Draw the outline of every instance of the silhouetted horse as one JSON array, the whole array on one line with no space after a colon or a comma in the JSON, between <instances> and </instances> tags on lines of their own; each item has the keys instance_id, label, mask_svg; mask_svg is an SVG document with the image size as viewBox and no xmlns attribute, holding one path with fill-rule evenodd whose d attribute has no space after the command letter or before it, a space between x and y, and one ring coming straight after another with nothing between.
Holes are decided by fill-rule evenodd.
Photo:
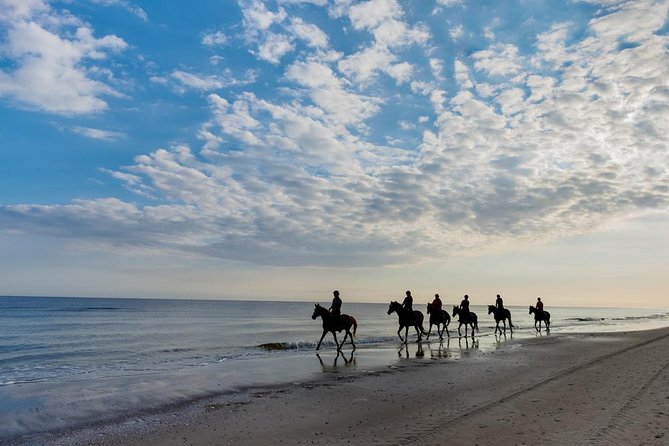
<instances>
[{"instance_id":1,"label":"silhouetted horse","mask_svg":"<svg viewBox=\"0 0 669 446\"><path fill-rule=\"evenodd\" d=\"M426 337L428 340L430 335L432 326L436 325L438 334L440 339L443 339L443 335L444 329L448 337L450 337L450 334L448 330L448 325L450 324L451 318L447 311L442 309L441 312L432 312L432 303L427 303L427 312L430 316L429 327ZM440 331L440 325L444 325L443 326Z\"/></svg>"},{"instance_id":2,"label":"silhouetted horse","mask_svg":"<svg viewBox=\"0 0 669 446\"><path fill-rule=\"evenodd\" d=\"M389 315L396 311L399 321L399 328L397 333L403 343L408 343L408 331L410 326L414 326L418 337L417 342L421 341L422 337L421 335L425 333L423 326L424 315L420 311L416 310L411 311L404 309L400 303L396 301L391 301L387 314ZM403 339L400 333L403 328L405 328L405 338Z\"/></svg>"},{"instance_id":3,"label":"silhouetted horse","mask_svg":"<svg viewBox=\"0 0 669 446\"><path fill-rule=\"evenodd\" d=\"M535 307L530 305L529 308L529 315L534 313L535 323L534 325L536 330L539 331L541 330L541 322L544 322L547 330L550 330L550 313L546 311L538 311ZM537 326L537 321L539 325Z\"/></svg>"},{"instance_id":4,"label":"silhouetted horse","mask_svg":"<svg viewBox=\"0 0 669 446\"><path fill-rule=\"evenodd\" d=\"M493 313L496 323L495 334L499 330L501 334L503 329L500 329L499 324L500 320L503 322L504 332L506 331L506 319L510 320L509 321L509 326L512 332L513 327L514 327L511 321L511 315L509 309L504 309L500 311L496 306L492 305L488 305L488 314Z\"/></svg>"},{"instance_id":5,"label":"silhouetted horse","mask_svg":"<svg viewBox=\"0 0 669 446\"><path fill-rule=\"evenodd\" d=\"M465 327L465 336L467 336L467 331L469 324L472 328L472 338L474 335L475 330L478 330L478 321L477 316L474 312L469 312L469 317L464 313L460 309L458 306L453 306L453 317L459 316L459 321L458 332L461 337L461 333L460 329L463 324Z\"/></svg>"},{"instance_id":6,"label":"silhouetted horse","mask_svg":"<svg viewBox=\"0 0 669 446\"><path fill-rule=\"evenodd\" d=\"M319 350L321 343L327 332L332 332L338 351L344 344L349 335L354 351L356 347L353 340L357 329L357 323L354 317L344 314L337 317L332 315L325 307L315 304L315 308L311 318L315 320L318 316L322 318L323 333L315 350ZM343 330L344 330L346 334L341 344L338 343L336 333ZM353 327L353 331L351 334L351 327Z\"/></svg>"}]
</instances>

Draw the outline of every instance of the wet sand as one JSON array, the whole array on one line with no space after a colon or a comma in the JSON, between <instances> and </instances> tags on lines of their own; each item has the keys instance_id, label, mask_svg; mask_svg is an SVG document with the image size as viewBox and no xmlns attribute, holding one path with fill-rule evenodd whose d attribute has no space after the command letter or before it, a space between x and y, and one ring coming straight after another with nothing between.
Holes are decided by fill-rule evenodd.
<instances>
[{"instance_id":1,"label":"wet sand","mask_svg":"<svg viewBox=\"0 0 669 446\"><path fill-rule=\"evenodd\" d=\"M473 348L471 341L452 339L448 348L432 343L423 347L424 359L407 359L392 367L363 372L340 366L327 368L322 380L253 390L206 400L120 423L54 439L53 444L138 445L374 444L379 445L410 444L543 444L664 445L669 443L669 328L639 332L594 334L554 334L514 340L500 340L497 350L483 351ZM418 347L408 345L412 357ZM455 350L461 354L448 357Z\"/></svg>"}]
</instances>

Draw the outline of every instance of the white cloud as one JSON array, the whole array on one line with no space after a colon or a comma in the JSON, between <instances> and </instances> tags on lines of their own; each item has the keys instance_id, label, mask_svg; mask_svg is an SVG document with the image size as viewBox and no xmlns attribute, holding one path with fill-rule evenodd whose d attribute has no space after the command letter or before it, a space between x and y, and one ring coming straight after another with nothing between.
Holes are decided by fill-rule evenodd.
<instances>
[{"instance_id":1,"label":"white cloud","mask_svg":"<svg viewBox=\"0 0 669 446\"><path fill-rule=\"evenodd\" d=\"M396 0L370 0L362 2L350 7L348 14L351 21L355 29L373 29L378 27L390 19L396 19L402 16L403 12L399 4Z\"/></svg>"},{"instance_id":2,"label":"white cloud","mask_svg":"<svg viewBox=\"0 0 669 446\"><path fill-rule=\"evenodd\" d=\"M287 29L292 33L292 35L306 42L309 46L319 48L324 48L328 46L328 38L326 34L315 25L306 23L299 18L292 18Z\"/></svg>"},{"instance_id":3,"label":"white cloud","mask_svg":"<svg viewBox=\"0 0 669 446\"><path fill-rule=\"evenodd\" d=\"M124 40L114 35L95 38L92 30L69 15L63 15L51 9L43 2L34 1L20 6L5 2L0 20L7 30L2 46L5 57L17 65L13 71L0 71L0 96L6 96L25 106L59 114L79 114L100 111L107 108L107 103L101 98L105 95L121 95L108 84L94 78L95 65L84 66L87 61L103 61L108 55L122 51L128 46ZM70 30L74 23L76 30Z\"/></svg>"},{"instance_id":4,"label":"white cloud","mask_svg":"<svg viewBox=\"0 0 669 446\"><path fill-rule=\"evenodd\" d=\"M260 45L256 54L261 59L272 63L277 64L283 56L294 49L294 45L292 41L288 36L281 34L268 33L265 41Z\"/></svg>"},{"instance_id":5,"label":"white cloud","mask_svg":"<svg viewBox=\"0 0 669 446\"><path fill-rule=\"evenodd\" d=\"M513 75L519 73L521 69L521 59L518 53L518 48L511 44L505 44L497 43L492 45L487 49L475 52L471 56L475 61L474 67L479 71L483 71L492 76L504 76Z\"/></svg>"},{"instance_id":6,"label":"white cloud","mask_svg":"<svg viewBox=\"0 0 669 446\"><path fill-rule=\"evenodd\" d=\"M460 39L464 34L464 28L462 24L461 24L454 27L449 30L449 36L450 36L452 40L456 41Z\"/></svg>"},{"instance_id":7,"label":"white cloud","mask_svg":"<svg viewBox=\"0 0 669 446\"><path fill-rule=\"evenodd\" d=\"M279 5L280 4L312 4L318 6L325 6L328 4L328 0L278 0Z\"/></svg>"},{"instance_id":8,"label":"white cloud","mask_svg":"<svg viewBox=\"0 0 669 446\"><path fill-rule=\"evenodd\" d=\"M457 58L454 62L455 79L461 89L468 89L473 88L473 84L470 77L469 71L466 65L459 60Z\"/></svg>"},{"instance_id":9,"label":"white cloud","mask_svg":"<svg viewBox=\"0 0 669 446\"><path fill-rule=\"evenodd\" d=\"M106 6L117 6L125 9L139 18L143 21L148 21L148 15L141 7L134 5L130 2L125 0L92 0L92 2L98 4Z\"/></svg>"},{"instance_id":10,"label":"white cloud","mask_svg":"<svg viewBox=\"0 0 669 446\"><path fill-rule=\"evenodd\" d=\"M71 128L73 132L86 137L106 141L113 141L122 138L126 136L124 133L120 132L106 130L87 127L75 126Z\"/></svg>"},{"instance_id":11,"label":"white cloud","mask_svg":"<svg viewBox=\"0 0 669 446\"><path fill-rule=\"evenodd\" d=\"M225 45L228 40L227 36L221 31L217 31L205 34L202 39L202 44L208 46L218 46Z\"/></svg>"},{"instance_id":12,"label":"white cloud","mask_svg":"<svg viewBox=\"0 0 669 446\"><path fill-rule=\"evenodd\" d=\"M640 17L637 3L625 3L599 13L579 39L568 35L569 25L558 24L536 38L536 54L524 58L514 45L498 42L468 58L445 60L454 67L455 86L404 78L408 65L385 43L375 41L344 57L326 51L306 53L288 65L279 83L286 96L273 96L266 92L209 94L211 116L198 132L205 146L199 151L183 146L155 150L112 175L132 190L158 200L146 206L115 199L73 201L69 206L0 206L0 228L134 246L138 245L258 263L285 265L371 265L414 262L437 256L466 255L582 234L642 212L666 211L669 201L669 153L666 146L669 133L668 36L659 33L668 5L646 3L653 17ZM421 109L411 117L392 115L400 128L415 131L414 122L432 124L419 144L407 147L392 134L387 139L395 148L372 139L364 128L373 117L387 118L379 100L360 94L360 86L380 73L396 76L430 101L433 117ZM374 17L353 16L372 37L381 24L403 19L391 2L383 2ZM258 26L257 43L291 25L291 19L275 11L265 28ZM372 3L338 2L341 12ZM381 91L389 103L402 97L393 89ZM209 82L209 77L188 78L185 82ZM440 71L436 61L424 69ZM633 38L633 45L620 45Z\"/></svg>"}]
</instances>

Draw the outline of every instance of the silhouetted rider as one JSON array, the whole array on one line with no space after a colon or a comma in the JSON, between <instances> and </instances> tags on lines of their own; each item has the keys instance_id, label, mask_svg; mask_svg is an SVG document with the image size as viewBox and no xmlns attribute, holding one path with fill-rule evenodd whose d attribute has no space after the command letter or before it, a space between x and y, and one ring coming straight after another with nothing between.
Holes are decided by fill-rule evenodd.
<instances>
[{"instance_id":1,"label":"silhouetted rider","mask_svg":"<svg viewBox=\"0 0 669 446\"><path fill-rule=\"evenodd\" d=\"M336 290L332 292L334 296L331 307L330 306L329 310L333 316L338 317L341 315L341 309L342 301L340 297L339 296L339 292L340 291Z\"/></svg>"},{"instance_id":2,"label":"silhouetted rider","mask_svg":"<svg viewBox=\"0 0 669 446\"><path fill-rule=\"evenodd\" d=\"M406 296L403 301L402 306L405 310L413 311L412 307L413 301L413 299L410 291L406 291Z\"/></svg>"},{"instance_id":3,"label":"silhouetted rider","mask_svg":"<svg viewBox=\"0 0 669 446\"><path fill-rule=\"evenodd\" d=\"M468 295L465 295L463 300L462 300L460 305L460 309L465 319L469 319L470 315L469 304L469 299Z\"/></svg>"},{"instance_id":4,"label":"silhouetted rider","mask_svg":"<svg viewBox=\"0 0 669 446\"><path fill-rule=\"evenodd\" d=\"M434 300L432 302L432 311L437 313L438 315L442 310L442 302L439 296L439 294L435 294L434 296Z\"/></svg>"},{"instance_id":5,"label":"silhouetted rider","mask_svg":"<svg viewBox=\"0 0 669 446\"><path fill-rule=\"evenodd\" d=\"M542 314L544 311L544 305L540 298L541 297L537 298L536 308L538 313Z\"/></svg>"},{"instance_id":6,"label":"silhouetted rider","mask_svg":"<svg viewBox=\"0 0 669 446\"><path fill-rule=\"evenodd\" d=\"M497 293L495 304L495 305L499 311L504 309L503 305L503 301L500 295L498 294Z\"/></svg>"}]
</instances>

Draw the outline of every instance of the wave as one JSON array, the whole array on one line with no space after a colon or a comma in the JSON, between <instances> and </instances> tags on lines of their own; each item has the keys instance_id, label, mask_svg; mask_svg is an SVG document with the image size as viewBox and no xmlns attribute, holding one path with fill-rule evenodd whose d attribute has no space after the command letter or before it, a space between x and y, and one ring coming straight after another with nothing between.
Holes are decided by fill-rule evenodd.
<instances>
[{"instance_id":1,"label":"wave","mask_svg":"<svg viewBox=\"0 0 669 446\"><path fill-rule=\"evenodd\" d=\"M642 320L646 319L651 320L665 319L669 318L669 313L660 313L662 314L657 314L642 316L634 316L622 317L612 318L612 320L621 321Z\"/></svg>"},{"instance_id":2,"label":"wave","mask_svg":"<svg viewBox=\"0 0 669 446\"><path fill-rule=\"evenodd\" d=\"M313 349L318 345L317 341L292 341L288 342L278 342L266 343L255 346L261 350L269 351L304 350L309 349ZM365 345L384 343L396 341L397 337L383 336L385 337L368 337L361 339L355 339L355 343ZM321 346L335 346L334 340L329 340L324 340L321 344Z\"/></svg>"},{"instance_id":3,"label":"wave","mask_svg":"<svg viewBox=\"0 0 669 446\"><path fill-rule=\"evenodd\" d=\"M571 318L566 318L563 320L568 321L589 322L597 322L602 321L607 319L605 318L585 317L575 317Z\"/></svg>"}]
</instances>

